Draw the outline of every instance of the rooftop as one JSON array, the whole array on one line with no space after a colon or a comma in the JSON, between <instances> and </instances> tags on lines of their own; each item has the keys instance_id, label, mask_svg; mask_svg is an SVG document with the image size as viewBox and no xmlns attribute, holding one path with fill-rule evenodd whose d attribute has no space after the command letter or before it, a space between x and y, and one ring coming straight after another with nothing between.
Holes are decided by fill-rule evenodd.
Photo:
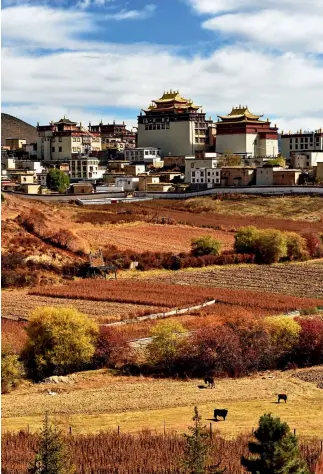
<instances>
[{"instance_id":1,"label":"rooftop","mask_svg":"<svg viewBox=\"0 0 323 474\"><path fill-rule=\"evenodd\" d=\"M239 105L239 107L233 107L231 112L228 115L224 116L217 116L220 118L224 121L233 120L240 120L238 119L245 121L245 120L258 121L260 117L264 116L262 115L257 115L253 114L249 111L248 106L243 106Z\"/></svg>"}]
</instances>

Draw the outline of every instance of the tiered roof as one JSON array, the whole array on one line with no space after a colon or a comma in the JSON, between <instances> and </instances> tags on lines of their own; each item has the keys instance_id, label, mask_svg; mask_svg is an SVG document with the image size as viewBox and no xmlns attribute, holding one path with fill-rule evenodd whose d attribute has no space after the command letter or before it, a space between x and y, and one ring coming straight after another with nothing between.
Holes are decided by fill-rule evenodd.
<instances>
[{"instance_id":1,"label":"tiered roof","mask_svg":"<svg viewBox=\"0 0 323 474\"><path fill-rule=\"evenodd\" d=\"M201 107L196 105L195 105L191 99L187 99L181 96L178 90L174 91L171 90L164 93L161 98L152 101L153 103L149 106L147 110L142 110L145 112L168 112L172 111L176 113L180 113L192 111L197 111Z\"/></svg>"},{"instance_id":2,"label":"tiered roof","mask_svg":"<svg viewBox=\"0 0 323 474\"><path fill-rule=\"evenodd\" d=\"M250 112L248 108L248 106L241 106L241 105L238 107L233 107L231 112L228 115L224 116L217 116L224 122L252 122L256 121L259 122L263 122L262 120L258 120L264 115L255 115Z\"/></svg>"}]
</instances>

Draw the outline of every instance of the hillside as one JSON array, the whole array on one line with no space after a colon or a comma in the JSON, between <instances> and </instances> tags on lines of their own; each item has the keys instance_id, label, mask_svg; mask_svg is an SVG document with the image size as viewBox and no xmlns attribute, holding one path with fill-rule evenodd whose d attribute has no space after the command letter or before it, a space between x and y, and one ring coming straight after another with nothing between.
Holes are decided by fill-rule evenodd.
<instances>
[{"instance_id":1,"label":"hillside","mask_svg":"<svg viewBox=\"0 0 323 474\"><path fill-rule=\"evenodd\" d=\"M5 138L24 138L27 140L27 144L35 142L37 137L36 131L35 127L15 117L5 113L1 113L1 145L5 145Z\"/></svg>"}]
</instances>

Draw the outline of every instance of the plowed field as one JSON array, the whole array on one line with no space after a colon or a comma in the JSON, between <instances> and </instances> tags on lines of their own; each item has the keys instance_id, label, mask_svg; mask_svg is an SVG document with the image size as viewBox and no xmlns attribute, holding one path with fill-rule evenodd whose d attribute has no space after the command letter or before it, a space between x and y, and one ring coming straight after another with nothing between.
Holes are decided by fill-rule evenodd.
<instances>
[{"instance_id":1,"label":"plowed field","mask_svg":"<svg viewBox=\"0 0 323 474\"><path fill-rule=\"evenodd\" d=\"M175 252L173 253L188 252L191 250L191 240L202 235L209 235L221 241L224 249L229 249L233 247L234 239L233 233L208 229L203 229L180 225L169 225L153 224L136 222L127 224L106 226L89 228L78 230L77 234L84 239L88 241L91 247L103 247L109 245L114 245L121 250L130 250L138 252L152 251L161 252Z\"/></svg>"}]
</instances>

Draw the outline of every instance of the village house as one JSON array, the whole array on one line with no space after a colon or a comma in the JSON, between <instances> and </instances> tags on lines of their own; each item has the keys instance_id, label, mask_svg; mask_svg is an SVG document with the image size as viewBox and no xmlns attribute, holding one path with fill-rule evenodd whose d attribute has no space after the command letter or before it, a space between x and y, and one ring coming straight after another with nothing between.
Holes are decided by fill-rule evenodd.
<instances>
[{"instance_id":1,"label":"village house","mask_svg":"<svg viewBox=\"0 0 323 474\"><path fill-rule=\"evenodd\" d=\"M150 192L163 193L173 191L175 191L174 185L169 183L163 183L159 182L161 183L148 183L145 191Z\"/></svg>"},{"instance_id":2,"label":"village house","mask_svg":"<svg viewBox=\"0 0 323 474\"><path fill-rule=\"evenodd\" d=\"M297 153L291 153L290 158L290 162L292 167L296 169L298 168L301 169L309 169L314 167L317 163L322 162L323 162L323 151L307 151L309 152Z\"/></svg>"},{"instance_id":3,"label":"village house","mask_svg":"<svg viewBox=\"0 0 323 474\"><path fill-rule=\"evenodd\" d=\"M116 188L121 188L125 191L131 192L134 191L139 190L140 177L136 176L120 176L115 178L115 184Z\"/></svg>"},{"instance_id":4,"label":"village house","mask_svg":"<svg viewBox=\"0 0 323 474\"><path fill-rule=\"evenodd\" d=\"M128 175L136 176L140 174L145 173L146 169L146 168L145 164L129 164L124 167L125 174Z\"/></svg>"},{"instance_id":5,"label":"village house","mask_svg":"<svg viewBox=\"0 0 323 474\"><path fill-rule=\"evenodd\" d=\"M273 185L282 186L293 186L299 184L299 178L302 173L302 171L298 169L274 169L273 174Z\"/></svg>"},{"instance_id":6,"label":"village house","mask_svg":"<svg viewBox=\"0 0 323 474\"><path fill-rule=\"evenodd\" d=\"M191 171L191 182L193 186L198 188L202 187L209 188L220 185L221 181L221 168L199 168Z\"/></svg>"},{"instance_id":7,"label":"village house","mask_svg":"<svg viewBox=\"0 0 323 474\"><path fill-rule=\"evenodd\" d=\"M256 167L223 167L221 170L221 186L249 186L254 184L256 175Z\"/></svg>"},{"instance_id":8,"label":"village house","mask_svg":"<svg viewBox=\"0 0 323 474\"><path fill-rule=\"evenodd\" d=\"M125 160L127 160L133 162L137 162L152 163L161 159L158 148L150 147L139 147L141 148L137 148L125 150L124 154Z\"/></svg>"},{"instance_id":9,"label":"village house","mask_svg":"<svg viewBox=\"0 0 323 474\"><path fill-rule=\"evenodd\" d=\"M26 139L18 138L7 138L5 139L6 147L9 147L10 150L22 150L24 146L26 146L27 141Z\"/></svg>"},{"instance_id":10,"label":"village house","mask_svg":"<svg viewBox=\"0 0 323 474\"><path fill-rule=\"evenodd\" d=\"M197 159L195 156L186 156L185 159L185 171L184 182L187 183L191 183L191 172L200 168L216 168L218 164L218 160L219 159L210 157L210 158Z\"/></svg>"},{"instance_id":11,"label":"village house","mask_svg":"<svg viewBox=\"0 0 323 474\"><path fill-rule=\"evenodd\" d=\"M96 158L83 156L85 157L72 159L69 161L70 167L70 175L72 179L86 179L91 180L98 179L102 179L105 170L99 171L99 160Z\"/></svg>"},{"instance_id":12,"label":"village house","mask_svg":"<svg viewBox=\"0 0 323 474\"><path fill-rule=\"evenodd\" d=\"M139 178L139 191L147 191L148 189L148 184L159 184L160 182L160 180L159 175L140 175Z\"/></svg>"}]
</instances>

